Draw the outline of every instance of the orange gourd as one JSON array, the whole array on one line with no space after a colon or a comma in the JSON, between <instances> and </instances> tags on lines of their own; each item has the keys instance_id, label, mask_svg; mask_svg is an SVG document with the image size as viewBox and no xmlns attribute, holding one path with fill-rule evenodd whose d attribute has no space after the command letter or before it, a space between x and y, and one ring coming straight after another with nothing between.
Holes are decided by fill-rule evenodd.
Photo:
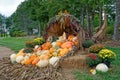
<instances>
[{"instance_id":1,"label":"orange gourd","mask_svg":"<svg viewBox=\"0 0 120 80\"><path fill-rule=\"evenodd\" d=\"M57 41L56 44L58 46L60 46L64 43L61 41Z\"/></svg>"},{"instance_id":2,"label":"orange gourd","mask_svg":"<svg viewBox=\"0 0 120 80\"><path fill-rule=\"evenodd\" d=\"M69 41L66 42L61 45L61 48L68 48L66 49L73 48L71 47L75 44L73 42Z\"/></svg>"},{"instance_id":3,"label":"orange gourd","mask_svg":"<svg viewBox=\"0 0 120 80\"><path fill-rule=\"evenodd\" d=\"M53 46L52 49L51 47L49 51L51 55L53 53L55 52L55 48Z\"/></svg>"},{"instance_id":4,"label":"orange gourd","mask_svg":"<svg viewBox=\"0 0 120 80\"><path fill-rule=\"evenodd\" d=\"M30 56L30 60L33 61L37 56L34 54Z\"/></svg>"},{"instance_id":5,"label":"orange gourd","mask_svg":"<svg viewBox=\"0 0 120 80\"><path fill-rule=\"evenodd\" d=\"M70 35L68 38L69 41L72 41L75 36L74 35Z\"/></svg>"},{"instance_id":6,"label":"orange gourd","mask_svg":"<svg viewBox=\"0 0 120 80\"><path fill-rule=\"evenodd\" d=\"M40 60L39 56L35 58L32 62L33 65L36 65L39 61Z\"/></svg>"},{"instance_id":7,"label":"orange gourd","mask_svg":"<svg viewBox=\"0 0 120 80\"><path fill-rule=\"evenodd\" d=\"M21 49L16 55L16 57L20 56L24 56L25 55L23 51L25 50L23 49Z\"/></svg>"},{"instance_id":8,"label":"orange gourd","mask_svg":"<svg viewBox=\"0 0 120 80\"><path fill-rule=\"evenodd\" d=\"M49 59L49 57L46 53L45 55L41 55L40 58L41 60L45 60Z\"/></svg>"},{"instance_id":9,"label":"orange gourd","mask_svg":"<svg viewBox=\"0 0 120 80\"><path fill-rule=\"evenodd\" d=\"M65 48L63 49L61 49L60 54L59 52L58 56L63 56L69 52L69 49Z\"/></svg>"},{"instance_id":10,"label":"orange gourd","mask_svg":"<svg viewBox=\"0 0 120 80\"><path fill-rule=\"evenodd\" d=\"M25 61L25 65L27 65L31 64L32 61L29 59Z\"/></svg>"},{"instance_id":11,"label":"orange gourd","mask_svg":"<svg viewBox=\"0 0 120 80\"><path fill-rule=\"evenodd\" d=\"M52 46L50 42L47 42L42 45L42 50L49 50Z\"/></svg>"}]
</instances>

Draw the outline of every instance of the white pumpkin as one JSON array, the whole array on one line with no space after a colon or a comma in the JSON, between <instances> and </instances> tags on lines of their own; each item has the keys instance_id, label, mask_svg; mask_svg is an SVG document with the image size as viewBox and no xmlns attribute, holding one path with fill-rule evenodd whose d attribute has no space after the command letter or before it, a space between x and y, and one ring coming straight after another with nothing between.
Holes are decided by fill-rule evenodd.
<instances>
[{"instance_id":1,"label":"white pumpkin","mask_svg":"<svg viewBox=\"0 0 120 80\"><path fill-rule=\"evenodd\" d=\"M39 47L39 45L35 45L34 49L38 49Z\"/></svg>"},{"instance_id":2,"label":"white pumpkin","mask_svg":"<svg viewBox=\"0 0 120 80\"><path fill-rule=\"evenodd\" d=\"M52 46L55 47L56 46L56 42L52 42Z\"/></svg>"},{"instance_id":3,"label":"white pumpkin","mask_svg":"<svg viewBox=\"0 0 120 80\"><path fill-rule=\"evenodd\" d=\"M17 64L18 63L21 63L22 60L24 60L24 57L22 56L18 56L16 59Z\"/></svg>"},{"instance_id":4,"label":"white pumpkin","mask_svg":"<svg viewBox=\"0 0 120 80\"><path fill-rule=\"evenodd\" d=\"M51 59L50 57L49 64L50 64L54 66L54 67L58 64L59 60L59 57L52 57Z\"/></svg>"},{"instance_id":5,"label":"white pumpkin","mask_svg":"<svg viewBox=\"0 0 120 80\"><path fill-rule=\"evenodd\" d=\"M21 61L21 64L24 64L26 61L27 60L30 58L30 55L25 55L24 59Z\"/></svg>"},{"instance_id":6,"label":"white pumpkin","mask_svg":"<svg viewBox=\"0 0 120 80\"><path fill-rule=\"evenodd\" d=\"M108 71L108 68L106 64L102 63L101 63L97 65L96 68L97 71L106 72Z\"/></svg>"},{"instance_id":7,"label":"white pumpkin","mask_svg":"<svg viewBox=\"0 0 120 80\"><path fill-rule=\"evenodd\" d=\"M37 50L37 55L40 56L44 54L49 52L49 50L39 50L38 52Z\"/></svg>"},{"instance_id":8,"label":"white pumpkin","mask_svg":"<svg viewBox=\"0 0 120 80\"><path fill-rule=\"evenodd\" d=\"M49 61L47 60L40 60L37 64L38 67L46 67L48 65Z\"/></svg>"},{"instance_id":9,"label":"white pumpkin","mask_svg":"<svg viewBox=\"0 0 120 80\"><path fill-rule=\"evenodd\" d=\"M79 39L76 38L78 37L75 37L71 40L74 42Z\"/></svg>"},{"instance_id":10,"label":"white pumpkin","mask_svg":"<svg viewBox=\"0 0 120 80\"><path fill-rule=\"evenodd\" d=\"M16 61L16 54L11 54L10 57L11 63L15 63Z\"/></svg>"}]
</instances>

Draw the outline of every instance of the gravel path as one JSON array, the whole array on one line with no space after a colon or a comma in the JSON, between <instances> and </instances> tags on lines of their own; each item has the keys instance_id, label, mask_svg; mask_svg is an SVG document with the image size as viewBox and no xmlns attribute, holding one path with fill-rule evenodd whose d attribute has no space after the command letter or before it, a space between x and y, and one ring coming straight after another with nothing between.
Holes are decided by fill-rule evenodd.
<instances>
[{"instance_id":1,"label":"gravel path","mask_svg":"<svg viewBox=\"0 0 120 80\"><path fill-rule=\"evenodd\" d=\"M11 55L9 54L16 53L10 49L6 47L0 46L0 59L2 59L4 57L9 57Z\"/></svg>"}]
</instances>

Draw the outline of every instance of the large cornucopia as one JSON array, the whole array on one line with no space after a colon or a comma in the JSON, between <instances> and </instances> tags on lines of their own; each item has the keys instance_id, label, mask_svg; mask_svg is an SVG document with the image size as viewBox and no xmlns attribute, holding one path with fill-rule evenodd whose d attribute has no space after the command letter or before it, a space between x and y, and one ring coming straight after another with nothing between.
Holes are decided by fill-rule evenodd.
<instances>
[{"instance_id":1,"label":"large cornucopia","mask_svg":"<svg viewBox=\"0 0 120 80\"><path fill-rule=\"evenodd\" d=\"M46 38L46 42L40 45L36 45L33 49L34 51L31 53L26 53L24 49L22 49L16 54L11 54L10 58L5 58L2 60L0 62L0 70L1 78L2 76L6 79L5 80L11 79L9 80L64 80L59 70L60 69L60 65L59 63L64 59L75 54L79 49L82 49L82 43L84 40L84 32L82 28L79 23L79 20L74 17L66 12L64 13L60 13L54 17L50 19L50 20L48 23L46 28L46 32L44 36Z\"/></svg>"}]
</instances>

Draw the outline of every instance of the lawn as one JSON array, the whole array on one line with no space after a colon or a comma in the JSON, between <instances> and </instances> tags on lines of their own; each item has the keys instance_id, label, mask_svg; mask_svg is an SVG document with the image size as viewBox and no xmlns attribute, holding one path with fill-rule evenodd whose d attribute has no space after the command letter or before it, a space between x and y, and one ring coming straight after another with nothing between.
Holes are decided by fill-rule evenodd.
<instances>
[{"instance_id":1,"label":"lawn","mask_svg":"<svg viewBox=\"0 0 120 80\"><path fill-rule=\"evenodd\" d=\"M89 73L89 69L80 70L76 70L74 71L74 75L76 78L76 80L120 80L120 75L119 77L120 73L120 69L119 71L120 67L120 48L108 47L107 48L115 52L117 56L115 60L115 62L114 60L111 66L111 67L107 73L98 73L95 75L93 75ZM18 38L12 37L14 38L8 37L10 38L0 38L0 45L8 47L17 52L18 51L23 48L25 48L25 41L31 39L29 38Z\"/></svg>"},{"instance_id":2,"label":"lawn","mask_svg":"<svg viewBox=\"0 0 120 80\"><path fill-rule=\"evenodd\" d=\"M9 48L10 48L16 52L18 52L20 49L25 48L25 41L29 40L31 38L26 37L28 38L22 37L24 38L20 37L19 38L13 37L8 37L4 38L0 38L0 45L5 46Z\"/></svg>"}]
</instances>

